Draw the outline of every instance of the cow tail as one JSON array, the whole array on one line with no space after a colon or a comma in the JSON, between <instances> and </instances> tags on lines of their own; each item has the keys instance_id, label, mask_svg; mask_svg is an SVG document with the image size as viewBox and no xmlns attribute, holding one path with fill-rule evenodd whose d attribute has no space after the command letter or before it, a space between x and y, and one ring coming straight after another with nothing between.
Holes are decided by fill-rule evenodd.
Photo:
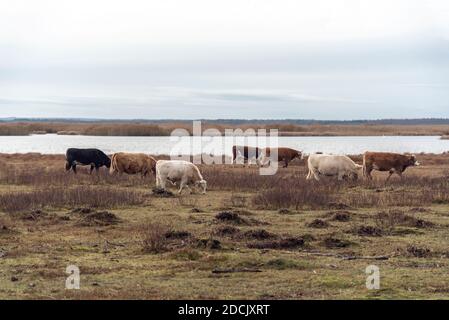
<instances>
[{"instance_id":1,"label":"cow tail","mask_svg":"<svg viewBox=\"0 0 449 320\"><path fill-rule=\"evenodd\" d=\"M364 154L363 157L363 176L365 177L367 176L366 161L366 154Z\"/></svg>"},{"instance_id":2,"label":"cow tail","mask_svg":"<svg viewBox=\"0 0 449 320\"><path fill-rule=\"evenodd\" d=\"M116 158L117 154L113 154L111 159L110 174L112 174L116 171L117 165L117 160Z\"/></svg>"},{"instance_id":3,"label":"cow tail","mask_svg":"<svg viewBox=\"0 0 449 320\"><path fill-rule=\"evenodd\" d=\"M151 172L152 172L155 177L156 175L156 168L157 160L155 158L151 158Z\"/></svg>"}]
</instances>

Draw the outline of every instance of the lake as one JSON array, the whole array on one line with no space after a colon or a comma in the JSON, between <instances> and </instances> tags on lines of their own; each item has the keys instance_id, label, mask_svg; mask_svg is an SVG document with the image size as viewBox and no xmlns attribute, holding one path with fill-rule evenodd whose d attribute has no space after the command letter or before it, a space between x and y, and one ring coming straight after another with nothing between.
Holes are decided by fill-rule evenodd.
<instances>
[{"instance_id":1,"label":"lake","mask_svg":"<svg viewBox=\"0 0 449 320\"><path fill-rule=\"evenodd\" d=\"M230 155L233 144L257 145L256 137L143 137L91 136L69 136L48 134L48 135L14 136L0 136L0 153L27 153L32 152L46 154L65 154L66 149L70 147L83 148L98 148L109 154L120 151L127 152L140 152L158 155L163 154L169 154L172 150L179 154L198 154L202 152L215 155L225 154ZM441 140L439 136L350 136L340 137L278 137L278 146L290 147L309 153L320 152L338 154L360 154L368 150L373 151L395 152L402 153L406 152L415 153L442 153L449 150L449 140ZM260 146L265 146L265 141L261 141Z\"/></svg>"}]
</instances>

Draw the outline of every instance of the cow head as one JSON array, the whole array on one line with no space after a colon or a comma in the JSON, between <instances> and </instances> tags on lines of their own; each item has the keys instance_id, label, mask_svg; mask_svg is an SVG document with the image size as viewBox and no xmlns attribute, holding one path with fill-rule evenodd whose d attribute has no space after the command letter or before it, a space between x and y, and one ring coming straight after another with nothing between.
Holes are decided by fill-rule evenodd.
<instances>
[{"instance_id":1,"label":"cow head","mask_svg":"<svg viewBox=\"0 0 449 320\"><path fill-rule=\"evenodd\" d=\"M304 159L303 158L303 153L301 151L297 151L296 155L294 156L296 157L300 160Z\"/></svg>"},{"instance_id":2,"label":"cow head","mask_svg":"<svg viewBox=\"0 0 449 320\"><path fill-rule=\"evenodd\" d=\"M358 172L352 172L348 174L348 179L352 180L353 181L357 181L358 179Z\"/></svg>"},{"instance_id":3,"label":"cow head","mask_svg":"<svg viewBox=\"0 0 449 320\"><path fill-rule=\"evenodd\" d=\"M362 165L356 164L355 163L355 168L352 172L348 173L347 178L350 180L357 181L358 179L359 173L358 175L358 170L362 169L363 167Z\"/></svg>"},{"instance_id":4,"label":"cow head","mask_svg":"<svg viewBox=\"0 0 449 320\"><path fill-rule=\"evenodd\" d=\"M202 189L202 194L206 194L207 184L206 180L202 179L204 180L197 181L195 184L197 187L201 187Z\"/></svg>"},{"instance_id":5,"label":"cow head","mask_svg":"<svg viewBox=\"0 0 449 320\"><path fill-rule=\"evenodd\" d=\"M421 165L419 161L418 163L416 156L415 155L411 155L409 158L409 165L412 166L419 166Z\"/></svg>"},{"instance_id":6,"label":"cow head","mask_svg":"<svg viewBox=\"0 0 449 320\"><path fill-rule=\"evenodd\" d=\"M108 156L107 159L105 161L104 165L108 168L112 167L111 166L111 160Z\"/></svg>"}]
</instances>

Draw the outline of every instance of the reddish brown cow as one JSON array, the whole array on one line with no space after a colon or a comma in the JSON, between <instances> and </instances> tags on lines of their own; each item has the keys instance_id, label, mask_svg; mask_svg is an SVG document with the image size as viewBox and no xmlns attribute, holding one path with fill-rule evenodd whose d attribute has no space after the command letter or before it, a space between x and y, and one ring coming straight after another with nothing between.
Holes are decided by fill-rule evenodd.
<instances>
[{"instance_id":1,"label":"reddish brown cow","mask_svg":"<svg viewBox=\"0 0 449 320\"><path fill-rule=\"evenodd\" d=\"M122 174L124 173L129 174L135 174L140 173L144 177L151 172L156 175L156 160L152 157L148 155L140 153L125 153L121 152L119 153L115 153L112 157L110 171L111 174L117 173Z\"/></svg>"},{"instance_id":2,"label":"reddish brown cow","mask_svg":"<svg viewBox=\"0 0 449 320\"><path fill-rule=\"evenodd\" d=\"M302 152L300 151L289 148L282 147L278 148L268 148L270 147L266 148L262 151L262 158L261 162L264 166L265 165L270 162L269 161L273 160L271 156L275 157L277 151L277 159L275 159L279 162L284 162L284 168L288 167L289 162L295 159L295 158L302 159Z\"/></svg>"},{"instance_id":3,"label":"reddish brown cow","mask_svg":"<svg viewBox=\"0 0 449 320\"><path fill-rule=\"evenodd\" d=\"M371 172L374 170L382 171L383 172L388 171L389 173L387 180L388 181L394 173L398 174L402 179L402 174L408 167L413 166L419 166L420 164L417 160L415 155L406 155L391 153L369 152L365 152L363 159L363 172L365 177L372 180Z\"/></svg>"}]
</instances>

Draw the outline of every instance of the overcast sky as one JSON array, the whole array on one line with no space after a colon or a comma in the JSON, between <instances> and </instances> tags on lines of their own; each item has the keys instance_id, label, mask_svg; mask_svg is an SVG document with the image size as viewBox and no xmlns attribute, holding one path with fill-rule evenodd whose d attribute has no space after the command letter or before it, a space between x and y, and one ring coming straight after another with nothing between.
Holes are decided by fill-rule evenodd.
<instances>
[{"instance_id":1,"label":"overcast sky","mask_svg":"<svg viewBox=\"0 0 449 320\"><path fill-rule=\"evenodd\" d=\"M180 119L217 118L278 118L351 119L449 117L449 1L443 0L337 0L292 1L286 0L173 0L155 1L43 0L37 1L15 0L0 2L0 117L52 117Z\"/></svg>"}]
</instances>

